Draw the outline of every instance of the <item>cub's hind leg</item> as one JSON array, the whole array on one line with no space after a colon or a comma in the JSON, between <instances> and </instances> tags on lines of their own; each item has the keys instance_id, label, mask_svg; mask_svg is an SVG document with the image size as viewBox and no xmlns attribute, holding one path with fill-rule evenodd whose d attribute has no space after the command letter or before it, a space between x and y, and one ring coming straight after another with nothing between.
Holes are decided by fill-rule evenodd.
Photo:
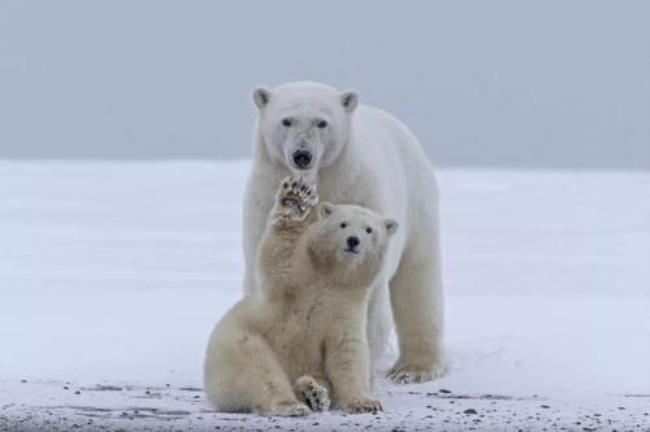
<instances>
[{"instance_id":1,"label":"cub's hind leg","mask_svg":"<svg viewBox=\"0 0 650 432\"><path fill-rule=\"evenodd\" d=\"M306 375L297 379L294 388L299 399L309 406L312 411L321 412L328 411L330 407L331 403L329 395L329 391L326 386L319 383L311 376Z\"/></svg>"},{"instance_id":2,"label":"cub's hind leg","mask_svg":"<svg viewBox=\"0 0 650 432\"><path fill-rule=\"evenodd\" d=\"M301 416L309 414L310 409L297 399L288 377L277 357L263 336L241 330L220 332L218 328L211 339L206 360L204 386L209 402L219 410L234 412L255 412L265 415L292 416Z\"/></svg>"}]
</instances>

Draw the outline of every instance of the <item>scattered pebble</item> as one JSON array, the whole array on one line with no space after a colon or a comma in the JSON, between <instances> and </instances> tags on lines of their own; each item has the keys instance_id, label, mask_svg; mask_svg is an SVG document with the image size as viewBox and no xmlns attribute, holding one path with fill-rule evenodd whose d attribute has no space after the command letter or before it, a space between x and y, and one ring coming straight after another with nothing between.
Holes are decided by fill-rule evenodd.
<instances>
[{"instance_id":1,"label":"scattered pebble","mask_svg":"<svg viewBox=\"0 0 650 432\"><path fill-rule=\"evenodd\" d=\"M147 422L142 432L157 432L217 430L261 431L288 430L292 428L297 432L304 430L380 430L396 432L416 431L497 430L549 432L553 431L600 432L628 431L633 432L650 432L646 425L649 413L646 405L632 401L612 399L606 408L601 405L565 405L545 395L536 400L529 396L489 395L478 392L455 393L450 397L451 390L442 389L437 392L415 391L401 393L413 403L370 416L357 416L334 412L321 416L315 413L306 419L269 418L248 414L225 414L209 409L199 388L181 387L175 386L169 389L131 385L120 387L121 391L103 395L95 390L114 389L119 387L81 386L76 382L71 385L54 384L50 389L55 397L61 386L77 395L73 402L59 393L66 406L34 407L10 403L0 404L0 431L27 430L8 426L19 425L35 425L33 430L113 432L131 430L140 422ZM113 407L98 406L93 403L105 397L117 401ZM166 407L152 406L151 397L162 399ZM436 399L421 397L436 394ZM392 394L382 396L389 402ZM198 393L188 394L191 389Z\"/></svg>"}]
</instances>

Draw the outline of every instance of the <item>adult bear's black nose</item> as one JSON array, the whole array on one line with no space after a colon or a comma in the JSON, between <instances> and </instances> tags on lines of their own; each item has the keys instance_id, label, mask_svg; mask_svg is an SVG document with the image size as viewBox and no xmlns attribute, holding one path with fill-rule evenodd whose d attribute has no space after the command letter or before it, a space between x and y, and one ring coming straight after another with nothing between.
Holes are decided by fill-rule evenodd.
<instances>
[{"instance_id":1,"label":"adult bear's black nose","mask_svg":"<svg viewBox=\"0 0 650 432\"><path fill-rule=\"evenodd\" d=\"M360 243L360 241L358 237L356 236L351 236L347 238L347 244L350 249L355 249Z\"/></svg>"},{"instance_id":2,"label":"adult bear's black nose","mask_svg":"<svg viewBox=\"0 0 650 432\"><path fill-rule=\"evenodd\" d=\"M305 169L309 168L312 160L312 156L311 152L304 150L296 150L292 155L293 161L296 167L301 169Z\"/></svg>"}]
</instances>

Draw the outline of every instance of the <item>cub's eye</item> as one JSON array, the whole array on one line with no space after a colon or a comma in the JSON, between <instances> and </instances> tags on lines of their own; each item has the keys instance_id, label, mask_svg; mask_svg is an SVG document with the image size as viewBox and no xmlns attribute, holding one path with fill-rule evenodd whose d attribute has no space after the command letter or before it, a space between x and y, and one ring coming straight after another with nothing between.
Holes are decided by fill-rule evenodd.
<instances>
[{"instance_id":1,"label":"cub's eye","mask_svg":"<svg viewBox=\"0 0 650 432\"><path fill-rule=\"evenodd\" d=\"M340 224L340 228L345 229L347 227L347 223L344 222Z\"/></svg>"},{"instance_id":2,"label":"cub's eye","mask_svg":"<svg viewBox=\"0 0 650 432\"><path fill-rule=\"evenodd\" d=\"M367 227L366 230L367 233L370 234L371 234L373 230L372 229L371 227Z\"/></svg>"},{"instance_id":3,"label":"cub's eye","mask_svg":"<svg viewBox=\"0 0 650 432\"><path fill-rule=\"evenodd\" d=\"M292 126L292 120L288 118L286 118L282 120L282 125L286 127L288 127Z\"/></svg>"},{"instance_id":4,"label":"cub's eye","mask_svg":"<svg viewBox=\"0 0 650 432\"><path fill-rule=\"evenodd\" d=\"M322 120L318 122L317 127L323 129L328 125L327 121L323 120Z\"/></svg>"}]
</instances>

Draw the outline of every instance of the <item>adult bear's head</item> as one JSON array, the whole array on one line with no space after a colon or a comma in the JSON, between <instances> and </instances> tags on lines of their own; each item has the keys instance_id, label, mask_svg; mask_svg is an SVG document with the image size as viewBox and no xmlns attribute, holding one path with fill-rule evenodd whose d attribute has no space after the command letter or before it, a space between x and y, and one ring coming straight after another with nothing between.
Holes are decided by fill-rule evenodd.
<instances>
[{"instance_id":1,"label":"adult bear's head","mask_svg":"<svg viewBox=\"0 0 650 432\"><path fill-rule=\"evenodd\" d=\"M337 159L348 140L349 136L351 118L358 104L359 97L357 92L349 90L342 92L322 84L311 82L297 82L281 85L271 90L263 88L256 88L253 93L254 101L258 109L258 138L270 157L287 166L294 174L314 178L320 168L331 164Z\"/></svg>"}]
</instances>

